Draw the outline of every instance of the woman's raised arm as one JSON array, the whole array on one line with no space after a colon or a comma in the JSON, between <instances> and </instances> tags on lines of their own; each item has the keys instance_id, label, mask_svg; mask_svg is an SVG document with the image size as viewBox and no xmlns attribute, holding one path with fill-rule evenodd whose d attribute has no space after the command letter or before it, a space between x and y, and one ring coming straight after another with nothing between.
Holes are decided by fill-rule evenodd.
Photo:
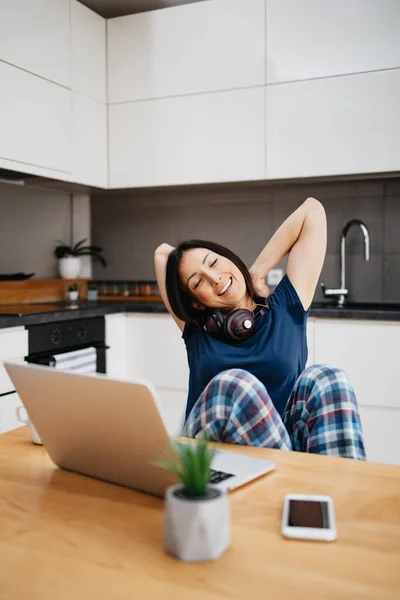
<instances>
[{"instance_id":1,"label":"woman's raised arm","mask_svg":"<svg viewBox=\"0 0 400 600\"><path fill-rule=\"evenodd\" d=\"M154 256L154 262L157 281L162 299L167 309L177 324L181 331L183 331L185 323L176 316L173 312L168 300L166 289L166 267L169 255L172 250L174 250L174 247L166 243L162 243L155 251Z\"/></svg>"},{"instance_id":2,"label":"woman's raised arm","mask_svg":"<svg viewBox=\"0 0 400 600\"><path fill-rule=\"evenodd\" d=\"M326 216L324 208L318 200L310 197L284 221L257 258L250 270L256 290L261 289L268 272L288 253L287 274L292 284L295 288L303 305L305 310L308 310L314 296L315 290L322 268L326 253L327 233Z\"/></svg>"}]
</instances>

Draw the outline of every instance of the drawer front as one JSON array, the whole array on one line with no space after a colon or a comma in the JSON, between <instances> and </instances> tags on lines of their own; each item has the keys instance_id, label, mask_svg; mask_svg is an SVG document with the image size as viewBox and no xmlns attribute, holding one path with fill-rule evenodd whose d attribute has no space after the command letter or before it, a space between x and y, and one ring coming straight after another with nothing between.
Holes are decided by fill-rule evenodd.
<instances>
[{"instance_id":1,"label":"drawer front","mask_svg":"<svg viewBox=\"0 0 400 600\"><path fill-rule=\"evenodd\" d=\"M5 367L3 362L0 362L0 395L15 391L15 387L8 374ZM25 361L22 359L15 359L12 361L22 363Z\"/></svg>"},{"instance_id":2,"label":"drawer front","mask_svg":"<svg viewBox=\"0 0 400 600\"><path fill-rule=\"evenodd\" d=\"M23 358L28 354L28 332L23 328L13 328L9 330L0 330L0 362L8 359Z\"/></svg>"}]
</instances>

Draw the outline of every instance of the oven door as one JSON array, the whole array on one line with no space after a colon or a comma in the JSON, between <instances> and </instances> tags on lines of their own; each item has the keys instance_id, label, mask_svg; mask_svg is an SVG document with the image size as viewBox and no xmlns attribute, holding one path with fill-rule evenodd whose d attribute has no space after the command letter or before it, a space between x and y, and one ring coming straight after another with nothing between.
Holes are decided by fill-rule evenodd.
<instances>
[{"instance_id":1,"label":"oven door","mask_svg":"<svg viewBox=\"0 0 400 600\"><path fill-rule=\"evenodd\" d=\"M88 346L83 346L72 348L58 352L46 353L39 353L26 356L26 361L30 363L53 367L56 367L58 357L76 352L78 353L82 350L94 347L96 351L96 372L106 374L106 351L108 347L104 344L91 344Z\"/></svg>"}]
</instances>

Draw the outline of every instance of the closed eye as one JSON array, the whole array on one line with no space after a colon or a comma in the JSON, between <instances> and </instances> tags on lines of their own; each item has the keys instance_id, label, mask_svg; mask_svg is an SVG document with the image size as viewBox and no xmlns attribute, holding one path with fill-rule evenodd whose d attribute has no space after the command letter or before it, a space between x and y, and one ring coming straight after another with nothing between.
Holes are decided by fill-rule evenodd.
<instances>
[{"instance_id":1,"label":"closed eye","mask_svg":"<svg viewBox=\"0 0 400 600\"><path fill-rule=\"evenodd\" d=\"M194 289L196 289L199 285L201 281L201 279L194 285Z\"/></svg>"},{"instance_id":2,"label":"closed eye","mask_svg":"<svg viewBox=\"0 0 400 600\"><path fill-rule=\"evenodd\" d=\"M214 267L217 262L218 259L216 259L211 263L210 267Z\"/></svg>"}]
</instances>

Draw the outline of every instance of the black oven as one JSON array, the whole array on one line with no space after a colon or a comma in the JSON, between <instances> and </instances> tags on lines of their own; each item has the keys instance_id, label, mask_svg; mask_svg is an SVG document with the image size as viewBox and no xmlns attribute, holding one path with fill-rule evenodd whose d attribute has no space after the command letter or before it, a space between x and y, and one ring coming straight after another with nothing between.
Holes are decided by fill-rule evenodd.
<instances>
[{"instance_id":1,"label":"black oven","mask_svg":"<svg viewBox=\"0 0 400 600\"><path fill-rule=\"evenodd\" d=\"M106 351L107 347L105 344L105 317L95 317L93 318L86 318L27 326L28 334L28 355L26 359L27 362L51 366L55 366L57 356L62 354L84 349L90 347L94 347L96 351L96 372L102 373L106 373Z\"/></svg>"}]
</instances>

